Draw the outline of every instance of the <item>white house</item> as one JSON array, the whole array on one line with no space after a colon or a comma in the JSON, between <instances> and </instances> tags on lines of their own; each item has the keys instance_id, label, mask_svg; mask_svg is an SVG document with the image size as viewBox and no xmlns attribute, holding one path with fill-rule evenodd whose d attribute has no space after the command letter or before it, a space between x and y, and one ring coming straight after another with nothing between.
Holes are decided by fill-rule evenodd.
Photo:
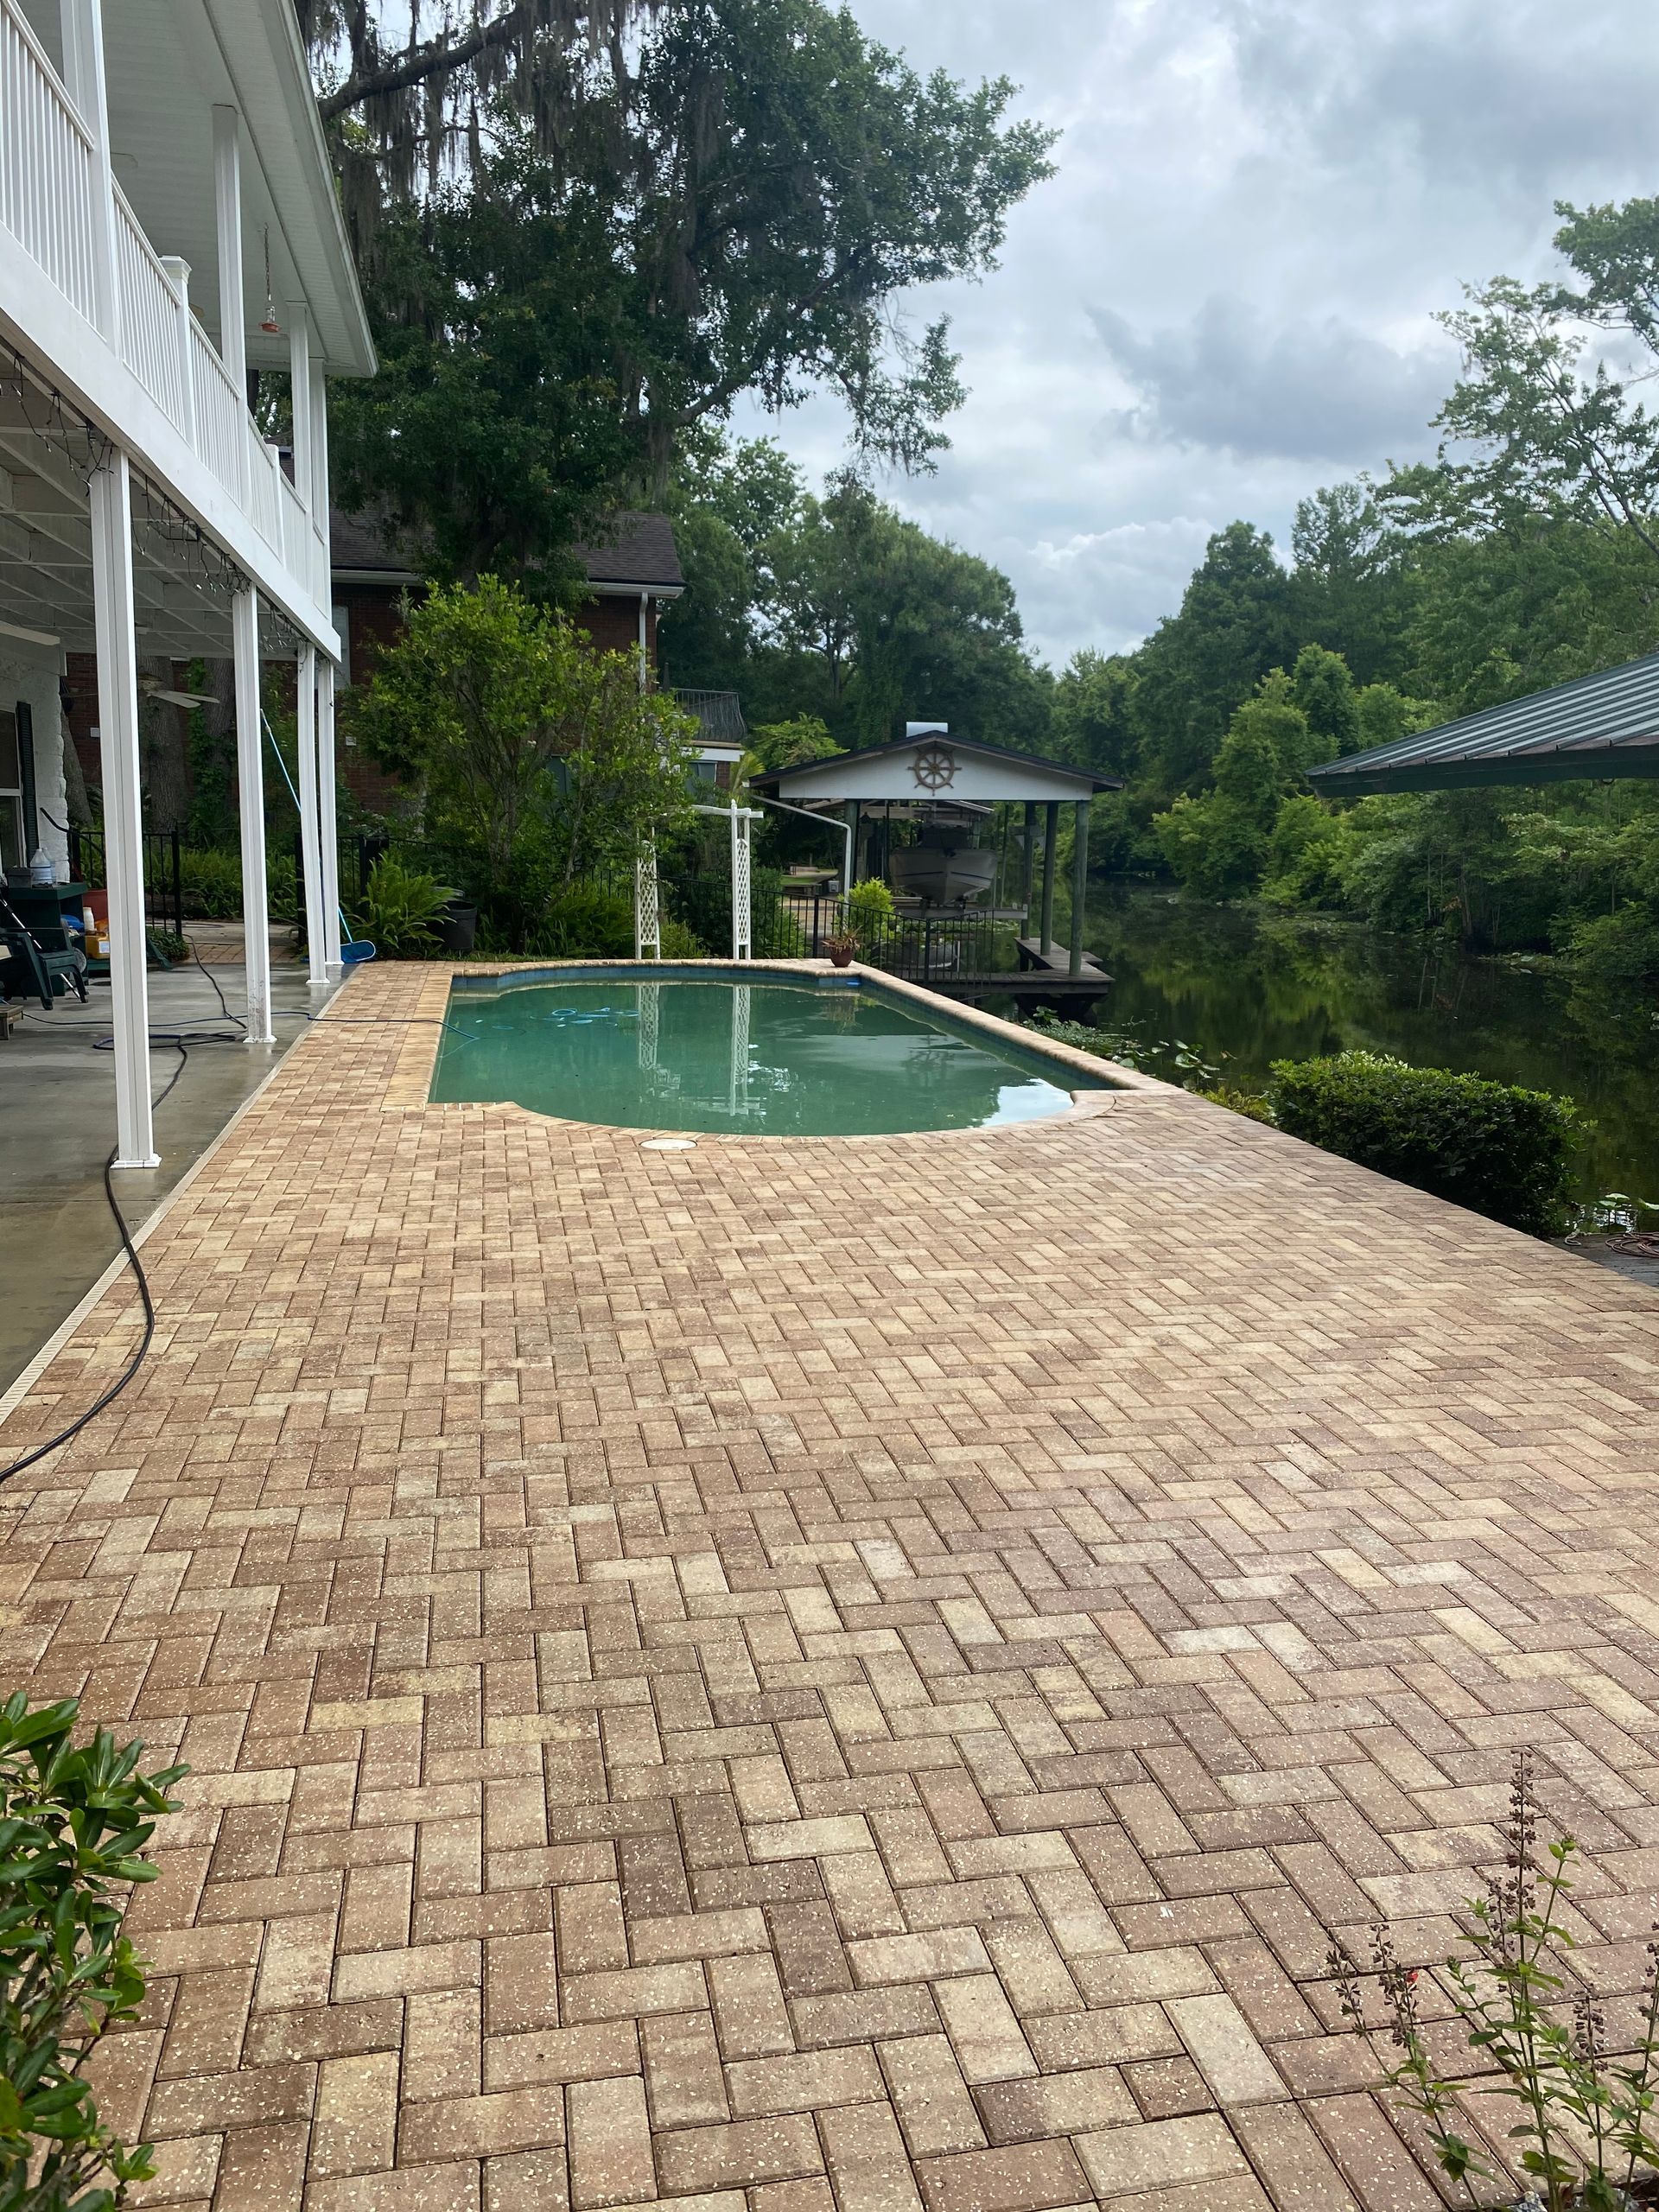
<instances>
[{"instance_id":1,"label":"white house","mask_svg":"<svg viewBox=\"0 0 1659 2212\"><path fill-rule=\"evenodd\" d=\"M302 829L313 982L340 973L334 797L334 684L340 649L331 612L325 376L372 374L375 359L289 0L0 0L0 702L17 740L0 760L0 839L63 854L62 749L57 680L67 652L97 653L117 1063L118 1165L154 1165L147 1044L137 662L141 655L230 658L235 670L250 1041L271 1039L259 696L261 658L296 661ZM292 476L248 410L249 370L286 371L293 392Z\"/></svg>"}]
</instances>

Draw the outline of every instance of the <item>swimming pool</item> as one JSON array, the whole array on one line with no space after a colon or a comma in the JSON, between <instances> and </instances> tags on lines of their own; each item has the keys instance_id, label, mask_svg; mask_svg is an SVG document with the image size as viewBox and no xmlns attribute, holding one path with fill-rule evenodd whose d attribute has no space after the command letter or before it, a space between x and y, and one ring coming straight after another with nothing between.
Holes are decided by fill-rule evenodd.
<instances>
[{"instance_id":1,"label":"swimming pool","mask_svg":"<svg viewBox=\"0 0 1659 2212\"><path fill-rule=\"evenodd\" d=\"M1051 1058L939 1015L936 1020L867 983L665 972L661 980L569 969L454 979L429 1095L434 1103L510 1101L549 1116L615 1127L781 1135L852 1135L976 1128L1039 1119L1067 1109L1072 1090L1107 1087Z\"/></svg>"}]
</instances>

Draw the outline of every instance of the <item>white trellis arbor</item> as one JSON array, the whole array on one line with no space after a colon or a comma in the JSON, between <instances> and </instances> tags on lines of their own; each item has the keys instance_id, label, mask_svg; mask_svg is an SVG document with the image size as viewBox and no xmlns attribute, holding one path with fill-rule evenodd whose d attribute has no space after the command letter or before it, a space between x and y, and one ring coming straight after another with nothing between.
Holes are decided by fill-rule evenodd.
<instances>
[{"instance_id":1,"label":"white trellis arbor","mask_svg":"<svg viewBox=\"0 0 1659 2212\"><path fill-rule=\"evenodd\" d=\"M752 824L760 817L759 810L731 804L725 807L697 803L692 810L703 815L727 818L729 822L732 919L731 957L736 962L748 961L753 956L752 912L753 897ZM653 834L635 865L635 957L643 961L661 958L661 903L656 842Z\"/></svg>"}]
</instances>

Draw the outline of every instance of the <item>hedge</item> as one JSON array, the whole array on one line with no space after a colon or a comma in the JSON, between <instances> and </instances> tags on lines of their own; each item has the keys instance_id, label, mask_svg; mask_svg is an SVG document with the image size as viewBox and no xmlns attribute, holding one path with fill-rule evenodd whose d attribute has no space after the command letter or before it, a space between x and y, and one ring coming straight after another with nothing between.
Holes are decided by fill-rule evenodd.
<instances>
[{"instance_id":1,"label":"hedge","mask_svg":"<svg viewBox=\"0 0 1659 2212\"><path fill-rule=\"evenodd\" d=\"M1404 1182L1535 1236L1557 1235L1567 1224L1573 1160L1582 1130L1573 1102L1549 1094L1439 1069L1420 1068L1382 1056L1356 1051L1323 1058L1274 1064L1269 1098L1277 1123L1288 1133Z\"/></svg>"}]
</instances>

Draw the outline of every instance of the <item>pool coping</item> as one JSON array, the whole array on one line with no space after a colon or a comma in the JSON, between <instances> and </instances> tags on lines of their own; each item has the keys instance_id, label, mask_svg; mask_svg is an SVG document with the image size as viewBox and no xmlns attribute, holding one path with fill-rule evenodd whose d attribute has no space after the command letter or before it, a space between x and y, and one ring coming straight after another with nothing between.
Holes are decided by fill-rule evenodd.
<instances>
[{"instance_id":1,"label":"pool coping","mask_svg":"<svg viewBox=\"0 0 1659 2212\"><path fill-rule=\"evenodd\" d=\"M537 974L550 978L607 976L647 982L668 970L675 981L689 969L714 980L772 979L822 982L836 977L913 1007L922 1017L968 1029L1090 1082L1087 1089L1068 1085L1071 1105L1037 1122L1012 1122L978 1128L803 1138L760 1132L681 1131L669 1126L638 1126L640 1137L685 1134L700 1142L889 1142L905 1135L925 1135L928 1141L983 1137L1110 1113L1127 1098L1153 1096L1201 1108L1205 1103L1180 1087L1093 1054L858 962L842 969L828 960L641 960L584 959L425 963L416 1012L381 1102L385 1110L474 1111L479 1106L526 1115L536 1121L576 1128L619 1127L542 1114L515 1101L437 1102L429 1096L452 984L457 978ZM326 1012L313 1027L322 1027L329 1018Z\"/></svg>"}]
</instances>

